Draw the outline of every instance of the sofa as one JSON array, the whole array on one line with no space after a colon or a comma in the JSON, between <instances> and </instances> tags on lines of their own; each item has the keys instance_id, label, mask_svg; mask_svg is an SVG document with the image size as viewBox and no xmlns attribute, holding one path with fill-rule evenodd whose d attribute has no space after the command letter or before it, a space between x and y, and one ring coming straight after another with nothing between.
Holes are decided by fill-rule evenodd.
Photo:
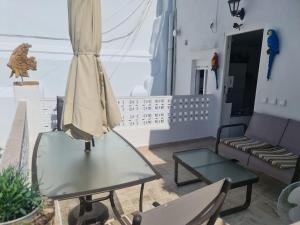
<instances>
[{"instance_id":1,"label":"sofa","mask_svg":"<svg viewBox=\"0 0 300 225\"><path fill-rule=\"evenodd\" d=\"M240 164L244 165L252 169L262 172L279 180L285 183L290 183L300 180L300 122L295 120L283 118L255 112L252 116L249 125L241 124L234 124L221 126L218 130L216 146L216 153L227 158L238 160ZM235 137L221 138L222 132L225 129L239 126L244 127L244 135L239 137Z\"/></svg>"}]
</instances>

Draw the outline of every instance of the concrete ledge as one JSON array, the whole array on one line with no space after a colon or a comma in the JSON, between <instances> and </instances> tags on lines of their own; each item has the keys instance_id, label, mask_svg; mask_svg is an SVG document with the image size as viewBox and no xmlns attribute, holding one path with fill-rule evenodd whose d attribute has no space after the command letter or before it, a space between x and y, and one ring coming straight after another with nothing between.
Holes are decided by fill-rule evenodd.
<instances>
[{"instance_id":1,"label":"concrete ledge","mask_svg":"<svg viewBox=\"0 0 300 225\"><path fill-rule=\"evenodd\" d=\"M24 134L26 127L26 103L24 102L19 102L17 108L13 123L11 128L9 137L3 154L0 163L0 171L10 165L14 166L18 166L20 165L22 150L23 144Z\"/></svg>"}]
</instances>

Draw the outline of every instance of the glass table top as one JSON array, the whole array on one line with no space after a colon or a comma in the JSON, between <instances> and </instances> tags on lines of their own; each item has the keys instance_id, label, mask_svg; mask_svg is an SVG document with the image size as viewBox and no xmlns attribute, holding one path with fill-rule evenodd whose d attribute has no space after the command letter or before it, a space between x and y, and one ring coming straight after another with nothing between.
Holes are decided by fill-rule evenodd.
<instances>
[{"instance_id":1,"label":"glass table top","mask_svg":"<svg viewBox=\"0 0 300 225\"><path fill-rule=\"evenodd\" d=\"M195 149L178 152L175 152L173 156L174 158L192 170L197 172L203 179L210 183L216 182L224 178L228 177L231 179L232 187L238 186L243 183L253 183L258 181L257 175L249 170L234 162L217 154L211 150L204 148L198 148L200 149Z\"/></svg>"},{"instance_id":2,"label":"glass table top","mask_svg":"<svg viewBox=\"0 0 300 225\"><path fill-rule=\"evenodd\" d=\"M216 154L210 150L208 149L202 148L204 149L195 149L179 152L174 153L174 157L175 157L184 163L193 168L206 165L224 161L226 161L229 159L223 158L223 157Z\"/></svg>"},{"instance_id":3,"label":"glass table top","mask_svg":"<svg viewBox=\"0 0 300 225\"><path fill-rule=\"evenodd\" d=\"M220 163L212 164L206 166L194 168L198 172L208 180L212 183L216 182L224 178L229 177L231 180L232 185L245 182L247 183L251 181L256 182L258 178L257 175L246 169L238 164L234 163L232 161L228 161Z\"/></svg>"},{"instance_id":4,"label":"glass table top","mask_svg":"<svg viewBox=\"0 0 300 225\"><path fill-rule=\"evenodd\" d=\"M84 153L84 142L79 140L72 139L63 132L51 132L41 134L39 139L36 144L34 152L33 180L37 180L42 194L54 199L61 199L114 190L151 181L160 177L148 161L139 154L137 150L115 132L111 131L99 139L95 139L95 144L90 153Z\"/></svg>"}]
</instances>

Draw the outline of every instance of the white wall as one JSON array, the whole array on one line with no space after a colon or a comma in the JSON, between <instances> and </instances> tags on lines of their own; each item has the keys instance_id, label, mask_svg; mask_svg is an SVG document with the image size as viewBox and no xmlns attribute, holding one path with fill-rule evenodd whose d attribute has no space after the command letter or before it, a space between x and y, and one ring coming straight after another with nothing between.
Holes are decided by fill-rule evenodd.
<instances>
[{"instance_id":1,"label":"white wall","mask_svg":"<svg viewBox=\"0 0 300 225\"><path fill-rule=\"evenodd\" d=\"M12 50L21 43L27 42L34 45L29 54L36 57L38 62L38 70L34 72L30 72L31 79L40 81L40 86L44 91L45 96L50 97L64 94L68 71L72 54L72 50L68 40L43 40L28 38L2 37L1 34L15 34L61 38L68 38L67 4L67 0L48 0L44 1L36 0L28 0L24 1L14 0L0 0L0 9L0 87L11 87L12 83L8 78L10 72L6 65ZM156 18L157 4L157 0L151 0L152 4L146 17L145 17L138 33L127 38L111 43L104 43L101 53L104 64L111 79L112 84L117 96L128 96L133 88L137 85L143 85L145 80L152 74L151 61L152 56L149 51L151 40L152 29L153 23ZM131 13L143 2L143 4L130 19L116 30L103 36L104 41L130 33L140 20L148 1L136 0L102 0L103 33L118 24ZM165 90L158 90L158 93Z\"/></svg>"},{"instance_id":2,"label":"white wall","mask_svg":"<svg viewBox=\"0 0 300 225\"><path fill-rule=\"evenodd\" d=\"M266 41L266 33L264 37L257 90L255 107L255 111L267 113L280 116L292 118L300 120L300 108L297 101L300 97L300 91L298 87L300 83L299 65L300 59L299 48L300 20L300 0L250 0L252 1L242 0L240 5L245 8L246 14L244 21L244 25L240 32L243 32L261 28L267 29L272 28L278 30L279 37L281 42L281 53L275 60L271 81L267 81L266 77L268 61L268 57L266 53L267 46ZM182 32L177 38L177 55L176 78L176 86L175 90L176 94L187 94L190 90L191 63L195 56L195 52L200 52L204 50L216 48L219 54L221 66L219 72L222 81L224 76L225 36L237 32L232 26L234 22L239 21L231 16L227 2L223 0L177 0L178 29ZM270 99L287 100L287 106L283 107L278 105L262 104L260 100L266 97ZM221 110L221 99L222 87L218 91L212 90L217 96L219 103L219 107ZM213 21L218 26L214 26L214 33L210 29L210 25ZM215 79L211 75L209 79ZM184 45L187 40L188 45Z\"/></svg>"},{"instance_id":3,"label":"white wall","mask_svg":"<svg viewBox=\"0 0 300 225\"><path fill-rule=\"evenodd\" d=\"M215 122L216 113L215 108L215 97L212 95L205 95L199 96L193 95L185 96L162 96L140 97L122 97L118 98L119 105L123 120L121 124L114 129L123 136L136 147L146 146L201 138L214 135L218 125ZM47 132L56 127L56 121L52 121L56 116L56 99L47 99L41 98L41 102L40 119L41 117L40 131ZM28 123L37 122L30 115L34 114L35 106L33 99L28 98L28 111L32 111L28 115ZM24 89L23 94L30 96L28 90Z\"/></svg>"},{"instance_id":4,"label":"white wall","mask_svg":"<svg viewBox=\"0 0 300 225\"><path fill-rule=\"evenodd\" d=\"M0 148L5 148L10 132L11 128L15 115L17 104L14 98L10 98L8 97L6 98L0 98L0 143Z\"/></svg>"}]
</instances>

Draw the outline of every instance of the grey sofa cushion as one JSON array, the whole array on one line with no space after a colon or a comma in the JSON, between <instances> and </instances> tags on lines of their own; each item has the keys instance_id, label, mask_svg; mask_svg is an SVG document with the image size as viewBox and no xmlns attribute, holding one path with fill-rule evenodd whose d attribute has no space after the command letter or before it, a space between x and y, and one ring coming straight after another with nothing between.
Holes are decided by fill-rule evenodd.
<instances>
[{"instance_id":1,"label":"grey sofa cushion","mask_svg":"<svg viewBox=\"0 0 300 225\"><path fill-rule=\"evenodd\" d=\"M277 117L259 113L254 113L250 121L249 127L248 128L245 134L247 137L264 141L274 146L278 145L279 144L284 132L288 122L288 119L282 118Z\"/></svg>"},{"instance_id":2,"label":"grey sofa cushion","mask_svg":"<svg viewBox=\"0 0 300 225\"><path fill-rule=\"evenodd\" d=\"M248 167L257 171L260 171L267 175L279 180L285 183L289 184L291 181L293 177L294 173L294 169L281 169L277 168L254 156L250 156L249 160Z\"/></svg>"},{"instance_id":3,"label":"grey sofa cushion","mask_svg":"<svg viewBox=\"0 0 300 225\"><path fill-rule=\"evenodd\" d=\"M299 156L300 156L300 122L298 121L293 120L289 120L288 124L283 136L279 145L290 151Z\"/></svg>"}]
</instances>

